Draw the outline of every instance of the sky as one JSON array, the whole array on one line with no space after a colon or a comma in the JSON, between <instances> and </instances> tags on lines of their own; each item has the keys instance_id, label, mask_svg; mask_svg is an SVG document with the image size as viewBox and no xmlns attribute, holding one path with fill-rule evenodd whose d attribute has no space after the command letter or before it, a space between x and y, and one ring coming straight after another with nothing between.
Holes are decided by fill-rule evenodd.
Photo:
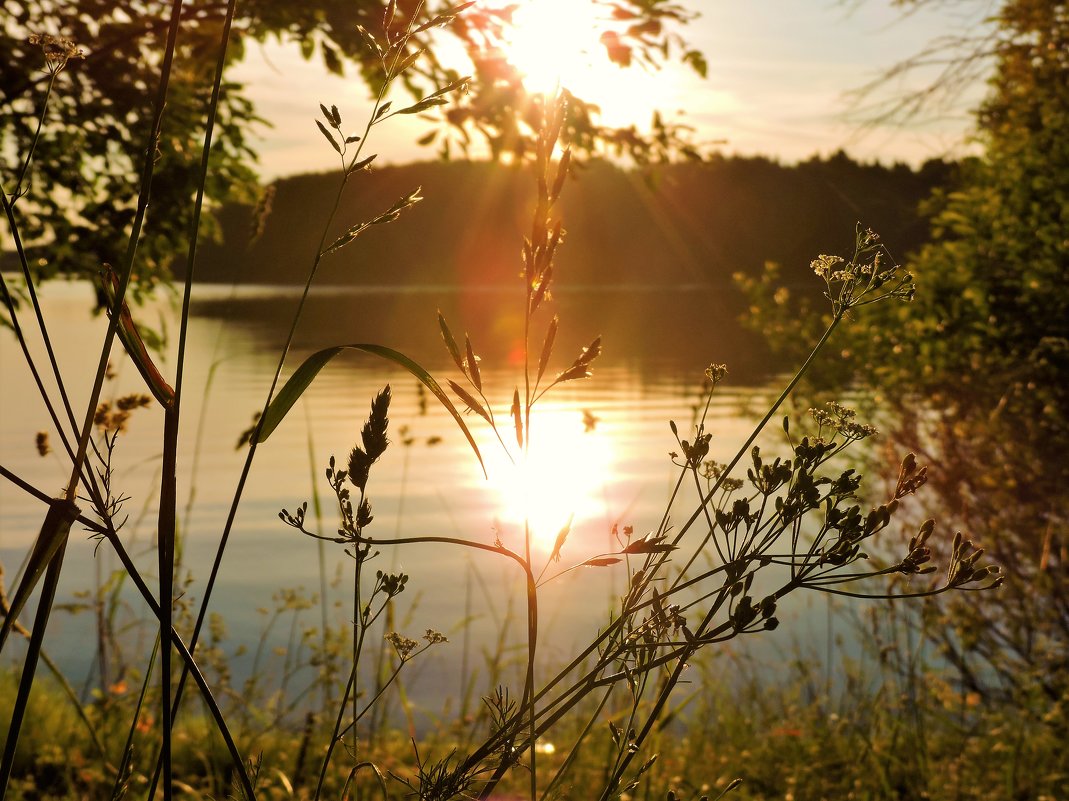
<instances>
[{"instance_id":1,"label":"sky","mask_svg":"<svg viewBox=\"0 0 1069 801\"><path fill-rule=\"evenodd\" d=\"M571 74L560 79L581 97L602 104L605 123L647 126L654 106L668 118L694 126L698 140L717 143L724 154L764 155L791 162L844 149L856 159L918 164L929 158L959 156L969 150L970 110L982 96L983 85L973 86L955 107L905 125L863 126L851 92L934 41L979 25L994 4L978 0L925 4L907 15L888 0L679 0L701 16L681 31L692 45L704 53L710 66L705 80L683 65L670 65L655 73L619 69L591 60L601 58L594 32L589 43L558 38L553 47L556 54L580 50ZM265 178L336 168L336 156L314 128L320 102L336 105L350 118L361 119L371 105L366 86L356 77L341 78L327 73L318 59L303 61L295 44L253 44L233 77L243 82L260 115L271 124L255 136ZM394 117L388 133L374 142L380 164L432 159L436 152L415 142L429 128L417 117ZM527 0L531 6L517 35L518 50L547 23L562 29L553 19L553 13L574 13L590 0ZM923 85L933 73L914 75L896 89ZM463 60L463 54L446 51L442 57ZM590 26L570 26L582 35Z\"/></svg>"}]
</instances>

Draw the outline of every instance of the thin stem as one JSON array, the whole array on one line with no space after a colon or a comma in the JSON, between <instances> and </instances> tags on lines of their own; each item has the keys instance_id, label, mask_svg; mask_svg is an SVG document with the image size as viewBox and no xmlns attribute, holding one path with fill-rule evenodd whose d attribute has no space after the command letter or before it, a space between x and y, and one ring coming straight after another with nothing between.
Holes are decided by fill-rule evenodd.
<instances>
[{"instance_id":1,"label":"thin stem","mask_svg":"<svg viewBox=\"0 0 1069 801\"><path fill-rule=\"evenodd\" d=\"M600 717L601 713L612 694L612 688L608 688L603 695L601 700L575 741L567 756L550 781L542 791L541 801L547 801L550 797L550 793L567 772L579 754L583 742Z\"/></svg>"},{"instance_id":2,"label":"thin stem","mask_svg":"<svg viewBox=\"0 0 1069 801\"><path fill-rule=\"evenodd\" d=\"M191 647L187 647L176 630L172 627L168 633L168 639L179 655L198 688L218 731L223 738L247 801L255 801L255 792L240 753L226 723L225 719L203 675L193 657ZM128 575L152 614L158 619L161 614L159 605L118 536L114 528L109 524L104 536L115 551Z\"/></svg>"},{"instance_id":3,"label":"thin stem","mask_svg":"<svg viewBox=\"0 0 1069 801\"><path fill-rule=\"evenodd\" d=\"M50 504L55 500L40 489L27 482L0 464L0 476L8 480L43 503ZM97 534L102 534L106 530L100 524L79 514L73 519L77 522Z\"/></svg>"},{"instance_id":4,"label":"thin stem","mask_svg":"<svg viewBox=\"0 0 1069 801\"><path fill-rule=\"evenodd\" d=\"M53 68L49 70L49 76L41 109L34 135L17 178L12 201L12 205L23 195L22 188L22 183L30 167L41 133L53 87L60 70Z\"/></svg>"},{"instance_id":5,"label":"thin stem","mask_svg":"<svg viewBox=\"0 0 1069 801\"><path fill-rule=\"evenodd\" d=\"M212 140L220 99L220 91L236 0L229 0L221 36L211 98L209 104L196 196L188 236L186 272L181 313L175 385L172 406L165 410L163 453L157 535L161 617L159 621L161 641L166 642L166 635L172 626L174 569L177 532L177 459L191 293L196 261L197 246ZM172 708L171 697L171 648L166 644L161 651L161 723L163 728L162 771L165 799L170 797L171 775L171 733L179 705L177 696ZM149 798L153 798L156 784L154 776ZM112 315L117 315L122 305L118 305Z\"/></svg>"},{"instance_id":6,"label":"thin stem","mask_svg":"<svg viewBox=\"0 0 1069 801\"><path fill-rule=\"evenodd\" d=\"M316 789L313 796L313 801L318 801L321 795L333 750L342 737L342 723L349 701L349 697L354 687L356 667L354 663L339 706L334 728L322 762Z\"/></svg>"},{"instance_id":7,"label":"thin stem","mask_svg":"<svg viewBox=\"0 0 1069 801\"><path fill-rule=\"evenodd\" d=\"M153 122L146 147L141 177L141 184L135 214L111 313L79 439L77 452L65 495L67 500L74 500L78 475L82 468L91 434L95 412L107 370L107 366L118 325L119 317L131 279L135 257L150 199L156 160L156 149L159 141L182 10L182 0L172 0L168 34L154 108Z\"/></svg>"},{"instance_id":8,"label":"thin stem","mask_svg":"<svg viewBox=\"0 0 1069 801\"><path fill-rule=\"evenodd\" d=\"M27 707L38 660L59 581L66 544L64 539L48 566L43 583L33 630L30 636L23 668L9 726L0 769L0 798L5 798L13 768L17 743ZM62 514L64 507L60 501L50 507L50 513Z\"/></svg>"},{"instance_id":9,"label":"thin stem","mask_svg":"<svg viewBox=\"0 0 1069 801\"><path fill-rule=\"evenodd\" d=\"M840 310L835 315L827 328L804 362L755 428L709 491L702 496L699 507L692 514L673 540L673 544L677 544L697 520L702 516L704 507L708 504L730 474L733 469L748 451L769 421L801 380L838 326L845 314L845 310Z\"/></svg>"},{"instance_id":10,"label":"thin stem","mask_svg":"<svg viewBox=\"0 0 1069 801\"><path fill-rule=\"evenodd\" d=\"M0 274L0 290L8 307L12 328L23 354L25 362L29 368L41 398L65 449L73 462L75 455L65 429L60 422L36 365L31 355L7 288L6 283Z\"/></svg>"},{"instance_id":11,"label":"thin stem","mask_svg":"<svg viewBox=\"0 0 1069 801\"><path fill-rule=\"evenodd\" d=\"M123 749L121 758L111 796L113 800L122 798L123 781L133 755L133 742L140 716L148 691L151 675L160 646L160 640L158 636L155 640L137 702L133 711L133 715Z\"/></svg>"},{"instance_id":12,"label":"thin stem","mask_svg":"<svg viewBox=\"0 0 1069 801\"><path fill-rule=\"evenodd\" d=\"M0 186L0 197L15 246L19 265L22 270L22 277L26 282L26 289L41 335L56 384L59 388L62 401L73 431L77 426L72 407L66 391L55 350L52 349L52 342L37 293L30 270L30 265L15 216L14 201L9 200L2 186ZM68 443L64 428L58 422L47 397L45 404L66 449L74 460L74 450ZM12 323L21 344L21 330L18 326L14 305L7 290L6 281L2 281L4 301L11 313ZM41 380L36 378L36 369L31 363L31 369L40 388ZM44 387L40 390L44 396ZM25 353L26 345L22 344Z\"/></svg>"},{"instance_id":13,"label":"thin stem","mask_svg":"<svg viewBox=\"0 0 1069 801\"><path fill-rule=\"evenodd\" d=\"M377 95L362 136L348 167L344 169L330 212L322 229L314 259L297 305L262 407L260 419L254 430L220 538L194 626L189 647L195 649L205 622L210 602L218 577L224 555L257 450L259 436L265 413L273 399L314 280L323 257L328 235L338 211L350 171L359 159L392 77L390 70ZM184 670L176 688L175 703L179 702L184 688L185 676Z\"/></svg>"}]
</instances>

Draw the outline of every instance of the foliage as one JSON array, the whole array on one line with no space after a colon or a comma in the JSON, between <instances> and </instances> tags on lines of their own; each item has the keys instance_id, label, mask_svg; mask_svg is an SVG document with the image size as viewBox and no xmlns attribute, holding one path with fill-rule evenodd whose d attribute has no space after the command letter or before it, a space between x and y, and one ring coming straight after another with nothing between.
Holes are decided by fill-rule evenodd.
<instances>
[{"instance_id":1,"label":"foliage","mask_svg":"<svg viewBox=\"0 0 1069 801\"><path fill-rule=\"evenodd\" d=\"M449 105L416 107L413 111L434 114L443 153L467 151L473 140L485 139L495 157L529 154L533 139L531 98L497 46L509 27L510 9L468 9L462 18L450 14L446 2L325 0L316 3L252 0L238 4L233 43L229 49L210 172L199 175L200 119L210 100L212 55L224 20L225 4L199 0L184 5L165 122L158 142L147 139L154 84L169 27L161 4L136 0L75 0L8 0L0 27L0 139L5 157L37 151L32 170L23 177L15 168L1 173L6 191L16 194L32 185L35 191L21 202L22 232L38 275L65 274L93 278L103 263L118 264L135 210L128 191L145 150L157 150L152 221L141 238L134 289L144 293L168 276L192 221L191 200L202 177L209 202L252 201L257 195L251 134L260 122L241 85L225 77L255 41L299 42L304 58L318 57L334 73L356 72L374 94L387 80L382 63L364 32L378 30L389 8L391 30L400 31L414 21L417 33L406 42L402 58L431 50L403 75L403 88L417 100L463 76L434 58L436 19L447 20L444 30L470 53L473 65L468 95L451 97ZM679 57L698 65L698 54L688 49L677 31L691 16L674 3L622 0L615 4L602 41L611 59L622 65ZM617 131L598 124L596 105L576 100L566 123L571 140L586 153L604 146L643 162L663 158L682 149L692 153L683 129L664 124L647 135L630 128ZM42 69L41 47L30 36L50 33L78 43L82 61L57 75ZM45 127L40 128L43 90L54 85Z\"/></svg>"},{"instance_id":2,"label":"foliage","mask_svg":"<svg viewBox=\"0 0 1069 801\"><path fill-rule=\"evenodd\" d=\"M858 316L850 325L842 361L822 381L858 380L873 388L896 424L891 439L926 455L939 504L959 517L1003 564L1007 575L1002 604L990 605L950 602L938 605L939 619L927 618L924 630L955 668L964 689L1019 706L1033 721L1049 720L1057 736L1065 737L1064 719L1047 715L1047 705L1063 703L1069 688L1069 626L1067 538L1069 470L1064 455L1069 445L1069 244L1069 139L1069 4L1044 0L1007 0L999 9L991 91L976 116L984 156L967 163L954 189L936 193L927 205L934 238L909 261L918 285L918 299L907 316L888 306ZM757 318L780 344L788 344L802 328L818 326L817 315L800 313L790 297L776 299L770 282L751 283Z\"/></svg>"}]
</instances>

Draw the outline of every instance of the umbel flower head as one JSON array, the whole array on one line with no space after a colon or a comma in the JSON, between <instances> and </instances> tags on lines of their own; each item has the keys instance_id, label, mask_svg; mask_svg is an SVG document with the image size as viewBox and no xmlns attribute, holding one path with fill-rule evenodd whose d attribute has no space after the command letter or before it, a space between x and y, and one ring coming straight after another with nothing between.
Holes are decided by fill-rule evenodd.
<instances>
[{"instance_id":1,"label":"umbel flower head","mask_svg":"<svg viewBox=\"0 0 1069 801\"><path fill-rule=\"evenodd\" d=\"M348 465L348 476L351 483L363 492L366 486L371 466L385 451L389 443L387 436L388 422L387 414L391 398L391 389L388 384L375 398L372 403L370 416L364 425L361 434L362 447L356 444L350 453Z\"/></svg>"},{"instance_id":2,"label":"umbel flower head","mask_svg":"<svg viewBox=\"0 0 1069 801\"><path fill-rule=\"evenodd\" d=\"M848 261L842 257L823 254L811 262L812 271L826 284L825 296L832 302L833 310L836 314L842 314L850 309L871 304L890 298L897 298L908 301L913 299L915 288L912 275L904 270L892 259L876 233L859 225L856 231L854 257Z\"/></svg>"},{"instance_id":3,"label":"umbel flower head","mask_svg":"<svg viewBox=\"0 0 1069 801\"><path fill-rule=\"evenodd\" d=\"M31 34L28 38L29 43L40 47L45 56L48 71L53 74L62 71L70 60L85 58L85 53L72 39L54 36L49 34Z\"/></svg>"}]
</instances>

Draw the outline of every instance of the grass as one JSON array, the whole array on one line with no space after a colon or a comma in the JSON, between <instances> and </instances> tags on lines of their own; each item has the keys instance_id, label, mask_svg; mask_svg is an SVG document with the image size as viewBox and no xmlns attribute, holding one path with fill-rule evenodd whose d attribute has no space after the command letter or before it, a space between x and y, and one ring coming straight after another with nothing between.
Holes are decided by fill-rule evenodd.
<instances>
[{"instance_id":1,"label":"grass","mask_svg":"<svg viewBox=\"0 0 1069 801\"><path fill-rule=\"evenodd\" d=\"M828 696L812 679L823 667L795 653L786 675L767 679L771 666L743 656L722 653L692 665L704 690L680 715L655 734L650 750L660 755L641 786L630 793L634 799L664 799L670 790L679 798L716 797L739 778L732 799L884 799L915 798L954 799L1057 798L1065 777L1061 740L1026 711L962 701L944 673L933 666L922 674L924 685L917 707L911 706L900 675L870 654L865 661L839 665L843 677ZM19 764L9 798L106 797L114 782L61 689L47 677L41 677L29 714L36 723L26 734L25 753L34 757ZM262 760L256 791L263 798L309 798L316 778L307 722L296 716L289 725L257 729L255 735L238 736L244 750ZM174 763L183 795L223 797L230 789L225 758L212 743L211 720L194 714L182 717L176 729ZM366 751L366 758L387 772L410 775L414 748L401 729L390 728ZM117 745L126 737L120 722L129 719L138 693L129 689L122 695L98 695L89 706L91 719L103 724L106 741ZM583 798L582 789L604 779L606 767L604 742L592 743L579 754L568 781L559 786L562 797ZM422 737L417 748L426 758L464 746L464 736L445 724ZM9 711L17 677L7 673L0 687L0 710ZM338 797L347 772L342 766L328 775L325 796ZM524 776L513 776L499 789L500 797L523 796ZM147 777L141 772L130 778L131 795L143 794ZM564 753L540 754L546 769L557 767ZM138 730L135 753L151 743L151 732ZM371 792L376 782L366 775L360 785ZM923 728L924 754L918 753L919 727Z\"/></svg>"},{"instance_id":2,"label":"grass","mask_svg":"<svg viewBox=\"0 0 1069 801\"><path fill-rule=\"evenodd\" d=\"M304 662L296 650L296 618L279 695L265 697L262 672L240 691L230 686L210 603L255 455L333 357L346 349L376 356L409 373L450 413L480 463L484 462L467 421L485 423L509 459L521 462L537 434L542 398L564 383L588 379L602 348L599 336L578 354L558 355L551 291L564 228L554 209L570 175L570 152L559 139L568 112L567 97L532 98L534 212L522 249L523 366L512 393L502 402L485 394L476 343L438 322L457 377L441 381L398 351L376 343L341 343L312 355L282 380L304 305L321 263L372 227L396 222L420 197L418 188L333 236L341 193L371 165L366 145L389 118L445 105L464 80L437 89L406 108L394 109L386 93L419 58L413 35L454 18L426 16L420 6L408 17L388 3L381 32L361 32L378 54L385 78L359 134L349 134L338 107L322 105L319 132L338 157L338 187L258 417L245 436L246 454L206 584L182 574L178 565L178 462L186 340L204 186L234 5L231 1L221 36L190 235L173 387L153 362L125 300L152 191L155 147L147 148L130 239L118 270L105 280L110 320L80 426L65 393L62 372L49 348L47 368L57 380L59 403L40 377L5 281L10 320L71 465L70 480L58 500L4 472L48 508L26 570L12 584L0 645L24 634L28 645L22 668L4 693L10 704L0 789L14 794L111 795L239 794L244 797L414 796L424 799L573 796L606 800L628 795L781 793L783 772L766 750L737 749L775 713L781 725L764 729L766 742L791 737L781 708L762 718L759 704L725 717L721 706L704 708L698 720L717 722L711 735L694 741L679 735L681 696L695 670L737 637L775 629L780 601L799 592L900 599L998 586L1000 568L981 564L982 551L955 535L944 571L931 564L933 521L921 524L905 553L879 566L864 550L925 482L926 474L910 454L885 501L872 508L859 496L860 476L835 466L843 451L874 433L838 403L817 411L804 432L783 417L784 455L770 455L754 444L853 308L912 297L913 283L871 231L858 229L854 253L813 262L831 304L832 322L727 465L711 462L705 414L727 371L722 364L707 367L705 405L690 431L671 424L677 441L675 488L658 524L645 535L620 527L610 551L571 565L565 560L571 524L562 527L548 558L537 554L527 525L521 547L463 537L378 535L393 528L374 519L370 502L376 463L390 447L389 386L373 398L360 438L325 468L336 522L315 502L279 512L281 521L317 543L342 549L351 558L349 619L334 636L323 628L313 706L287 689ZM443 719L437 731L412 744L387 727L372 742L367 731L394 688L404 707L403 681L411 665L445 639L433 630L417 641L388 630L385 659L376 646L409 577L367 566L377 552L431 543L454 546L523 581L521 614L504 622L522 633L524 652L519 683L479 688L484 710L473 721ZM70 529L77 520L114 551L155 621L160 648L137 670L139 690L104 687L73 726L71 707L37 673ZM112 456L122 425L100 395L117 337L164 415L155 583L136 568L119 537L124 496L113 484ZM543 586L573 570L615 570L624 588L597 635L558 665L545 664L540 648L553 634L539 614ZM156 142L166 106L170 62L182 20L173 2L149 142ZM854 736L835 743L843 764L885 745ZM801 763L820 745L818 719L799 721ZM925 772L930 758L916 738L924 721L913 717L910 745ZM41 590L32 626L15 627L38 584ZM3 198L9 225L18 238L17 189ZM722 771L724 750L749 777L740 785ZM77 738L92 730L107 756L90 756ZM282 593L282 617L303 611L301 599ZM287 729L285 711L293 698L307 716ZM37 333L48 340L44 316L30 289ZM78 52L63 44L64 58L46 62L58 74ZM823 788L823 776L809 771L793 780ZM742 685L754 699L770 700L763 685ZM884 771L883 792L894 791L897 772ZM19 247L27 286L33 287L32 271ZM198 687L195 699L184 692L190 677ZM895 588L899 577L914 577L914 584Z\"/></svg>"}]
</instances>

